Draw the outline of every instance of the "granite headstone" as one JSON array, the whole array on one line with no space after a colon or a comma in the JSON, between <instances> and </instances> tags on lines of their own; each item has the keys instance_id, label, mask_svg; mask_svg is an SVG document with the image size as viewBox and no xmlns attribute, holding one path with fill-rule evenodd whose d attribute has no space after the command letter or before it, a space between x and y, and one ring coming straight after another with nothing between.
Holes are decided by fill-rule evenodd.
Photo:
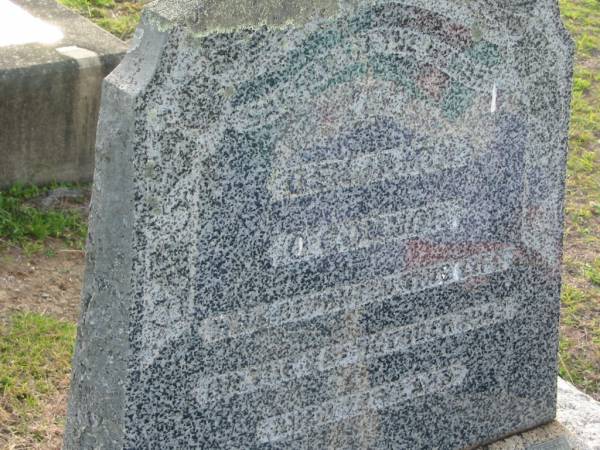
<instances>
[{"instance_id":1,"label":"granite headstone","mask_svg":"<svg viewBox=\"0 0 600 450\"><path fill-rule=\"evenodd\" d=\"M104 84L86 276L64 449L318 448L355 449L458 449L478 445L553 420L555 411L563 195L569 112L572 44L560 21L557 0L401 0L198 0L158 1L147 6L131 52Z\"/></svg>"}]
</instances>

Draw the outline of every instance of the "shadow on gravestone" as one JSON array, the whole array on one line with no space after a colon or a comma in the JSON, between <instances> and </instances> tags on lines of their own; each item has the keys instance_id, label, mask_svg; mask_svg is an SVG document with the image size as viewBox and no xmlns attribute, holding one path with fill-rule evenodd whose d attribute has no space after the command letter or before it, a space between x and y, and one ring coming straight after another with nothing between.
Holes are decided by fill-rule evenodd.
<instances>
[{"instance_id":1,"label":"shadow on gravestone","mask_svg":"<svg viewBox=\"0 0 600 450\"><path fill-rule=\"evenodd\" d=\"M182 1L158 1L147 7L131 52L104 84L86 275L64 449L319 448L461 449L488 442L553 420L555 413L563 197L573 46L560 21L556 1L337 1Z\"/></svg>"}]
</instances>

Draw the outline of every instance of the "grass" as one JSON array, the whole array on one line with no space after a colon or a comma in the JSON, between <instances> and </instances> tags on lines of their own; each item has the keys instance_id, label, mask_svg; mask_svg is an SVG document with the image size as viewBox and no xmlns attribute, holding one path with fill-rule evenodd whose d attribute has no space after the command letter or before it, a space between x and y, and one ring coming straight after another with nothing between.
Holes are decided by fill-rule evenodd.
<instances>
[{"instance_id":1,"label":"grass","mask_svg":"<svg viewBox=\"0 0 600 450\"><path fill-rule=\"evenodd\" d=\"M28 253L36 252L44 248L44 242L51 238L61 239L74 248L82 248L87 234L87 226L85 218L78 212L70 210L44 210L34 206L31 202L58 187L73 187L73 185L63 184L57 184L45 187L27 186L16 184L9 189L0 192L0 250L7 246L15 246L23 248Z\"/></svg>"},{"instance_id":2,"label":"grass","mask_svg":"<svg viewBox=\"0 0 600 450\"><path fill-rule=\"evenodd\" d=\"M71 323L62 322L44 315L28 313L17 313L6 323L0 322L0 445L4 436L23 437L37 441L43 440L46 433L35 426L36 422L47 402L68 388L70 369L76 330L76 326ZM52 418L61 422L60 418Z\"/></svg>"},{"instance_id":3,"label":"grass","mask_svg":"<svg viewBox=\"0 0 600 450\"><path fill-rule=\"evenodd\" d=\"M75 11L94 22L119 38L125 40L130 38L135 30L140 19L143 2L137 1L103 0L57 0L63 5Z\"/></svg>"},{"instance_id":4,"label":"grass","mask_svg":"<svg viewBox=\"0 0 600 450\"><path fill-rule=\"evenodd\" d=\"M600 2L596 0L559 0L565 25L571 33L576 44L576 63L574 73L571 126L569 143L570 147L567 169L565 244L563 279L560 357L560 375L600 400L600 257L600 166Z\"/></svg>"}]
</instances>

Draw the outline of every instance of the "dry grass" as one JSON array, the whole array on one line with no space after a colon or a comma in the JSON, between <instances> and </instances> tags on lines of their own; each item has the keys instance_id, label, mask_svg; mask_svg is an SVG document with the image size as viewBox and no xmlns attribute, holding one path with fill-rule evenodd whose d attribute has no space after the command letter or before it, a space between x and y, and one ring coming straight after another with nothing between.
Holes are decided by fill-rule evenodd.
<instances>
[{"instance_id":1,"label":"dry grass","mask_svg":"<svg viewBox=\"0 0 600 450\"><path fill-rule=\"evenodd\" d=\"M64 423L66 396L68 390L70 369L76 328L73 323L60 321L51 317L34 313L20 312L15 314L6 322L0 324L0 445L4 448L26 449L41 448L46 449L60 441Z\"/></svg>"},{"instance_id":2,"label":"dry grass","mask_svg":"<svg viewBox=\"0 0 600 450\"><path fill-rule=\"evenodd\" d=\"M600 2L596 0L560 0L561 8L565 23L575 39L577 52L573 87L572 114L567 179L564 268L563 273L562 314L560 353L560 372L563 377L600 400Z\"/></svg>"},{"instance_id":3,"label":"dry grass","mask_svg":"<svg viewBox=\"0 0 600 450\"><path fill-rule=\"evenodd\" d=\"M57 0L62 4L74 10L85 17L93 21L100 26L121 39L126 40L132 36L139 22L144 2L140 1L112 0Z\"/></svg>"}]
</instances>

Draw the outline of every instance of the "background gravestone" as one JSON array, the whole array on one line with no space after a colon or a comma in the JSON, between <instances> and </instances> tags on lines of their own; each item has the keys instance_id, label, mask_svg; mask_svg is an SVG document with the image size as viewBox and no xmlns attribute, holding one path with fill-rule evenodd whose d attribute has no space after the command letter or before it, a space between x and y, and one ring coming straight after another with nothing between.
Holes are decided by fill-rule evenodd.
<instances>
[{"instance_id":1,"label":"background gravestone","mask_svg":"<svg viewBox=\"0 0 600 450\"><path fill-rule=\"evenodd\" d=\"M465 448L551 421L555 413L562 215L572 49L554 1L265 1L156 2L148 6L132 52L105 83L85 288L74 371L65 448Z\"/></svg>"},{"instance_id":2,"label":"background gravestone","mask_svg":"<svg viewBox=\"0 0 600 450\"><path fill-rule=\"evenodd\" d=\"M0 0L0 188L5 189L16 183L49 184L53 182L90 182L94 171L94 153L102 80L118 65L128 48L122 41L74 12L58 4L56 0Z\"/></svg>"}]
</instances>

